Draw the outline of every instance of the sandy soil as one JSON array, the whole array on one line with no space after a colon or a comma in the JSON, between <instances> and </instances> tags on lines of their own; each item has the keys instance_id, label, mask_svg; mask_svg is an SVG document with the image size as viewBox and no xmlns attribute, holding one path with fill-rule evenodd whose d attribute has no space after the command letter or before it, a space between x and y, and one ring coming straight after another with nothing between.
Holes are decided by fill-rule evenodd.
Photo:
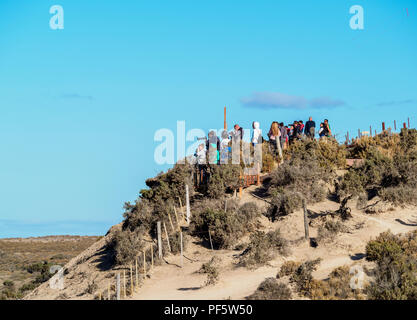
<instances>
[{"instance_id":1,"label":"sandy soil","mask_svg":"<svg viewBox=\"0 0 417 320\"><path fill-rule=\"evenodd\" d=\"M286 257L279 256L267 265L253 270L236 266L237 256L242 251L230 250L212 251L198 244L196 240L188 247L181 268L181 260L179 256L169 255L165 257L165 262L155 267L144 280L142 273L140 286L134 294L126 299L167 299L171 300L182 299L242 299L254 292L259 284L267 277L275 277L282 263L287 260L303 261L309 259L322 258L319 268L313 274L316 278L323 279L336 267L346 265L370 265L365 260L365 247L367 242L384 231L390 230L394 233L404 233L416 229L417 211L416 207L397 208L391 211L371 215L357 209L352 202L352 218L346 222L347 232L341 233L333 240L313 248L303 239L304 233L303 214L302 210L297 211L282 220L272 223L263 217L259 219L265 231L279 228L286 239L292 241L291 254ZM109 234L66 265L65 286L62 290L51 289L48 283L43 284L25 298L28 299L93 299L100 290L106 299L108 285L112 284L111 290L114 291L115 275L123 269L111 269L109 262L105 260L104 245ZM202 264L209 261L214 256L221 258L220 271L220 281L213 286L205 286L206 275L196 272ZM340 208L338 203L327 200L308 207L310 211L317 213ZM254 197L250 193L255 187L253 186L245 190L241 202L253 201L264 208L267 203ZM310 227L310 237L316 237L317 227ZM88 291L88 285L93 281L98 287Z\"/></svg>"}]
</instances>

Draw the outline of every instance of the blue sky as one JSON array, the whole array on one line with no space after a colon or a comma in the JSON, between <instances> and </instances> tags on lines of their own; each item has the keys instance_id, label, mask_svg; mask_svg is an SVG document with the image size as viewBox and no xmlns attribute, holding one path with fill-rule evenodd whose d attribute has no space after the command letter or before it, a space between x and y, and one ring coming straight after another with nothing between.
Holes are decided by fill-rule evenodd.
<instances>
[{"instance_id":1,"label":"blue sky","mask_svg":"<svg viewBox=\"0 0 417 320\"><path fill-rule=\"evenodd\" d=\"M313 116L317 120L328 118L335 133L342 138L348 129L355 136L358 130L380 129L382 120L391 126L394 119L399 123L409 118L415 128L417 100L417 2L412 0L298 1L180 1L16 0L0 0L0 237L31 236L54 234L104 234L111 225L121 221L123 202L136 199L145 179L168 167L155 164L153 152L158 143L153 140L155 131L161 128L176 129L176 120L186 120L186 128L222 128L223 106L228 106L228 126L238 123L247 128L257 119L265 131L273 120L288 122ZM49 8L56 3L64 7L64 30L49 29ZM356 3L364 8L364 30L351 30L349 8ZM245 101L271 93L280 100L272 107L246 105ZM280 107L281 97L307 102L304 106Z\"/></svg>"}]
</instances>

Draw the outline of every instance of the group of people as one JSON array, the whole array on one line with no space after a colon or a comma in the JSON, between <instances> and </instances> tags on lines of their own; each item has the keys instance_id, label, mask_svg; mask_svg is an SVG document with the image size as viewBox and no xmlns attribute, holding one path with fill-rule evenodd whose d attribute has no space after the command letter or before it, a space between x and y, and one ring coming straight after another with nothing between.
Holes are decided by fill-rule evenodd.
<instances>
[{"instance_id":1,"label":"group of people","mask_svg":"<svg viewBox=\"0 0 417 320\"><path fill-rule=\"evenodd\" d=\"M283 122L279 123L276 121L272 122L268 135L269 141L275 147L278 139L281 148L284 149L294 141L299 140L305 137L311 139L315 139L316 131L316 125L314 120L310 116L309 119L304 125L303 120L295 121L291 124L285 126ZM332 135L331 130L328 119L325 119L324 122L320 123L320 127L318 131L319 138L325 137L329 137Z\"/></svg>"},{"instance_id":2,"label":"group of people","mask_svg":"<svg viewBox=\"0 0 417 320\"><path fill-rule=\"evenodd\" d=\"M235 123L233 130L228 133L225 129L221 134L221 138L218 137L215 131L210 131L208 137L202 138L207 142L199 145L194 155L200 171L205 175L207 168L206 164L228 164L233 152L240 152L240 146L244 136L244 129ZM267 135L269 140L271 151L275 152L284 150L296 140L305 139L315 139L316 131L316 124L310 116L304 125L302 120L296 121L286 126L281 122L273 121ZM255 121L252 124L252 132L250 142L254 147L264 142L259 122ZM328 119L325 119L320 125L318 132L319 137L330 137L332 134Z\"/></svg>"}]
</instances>

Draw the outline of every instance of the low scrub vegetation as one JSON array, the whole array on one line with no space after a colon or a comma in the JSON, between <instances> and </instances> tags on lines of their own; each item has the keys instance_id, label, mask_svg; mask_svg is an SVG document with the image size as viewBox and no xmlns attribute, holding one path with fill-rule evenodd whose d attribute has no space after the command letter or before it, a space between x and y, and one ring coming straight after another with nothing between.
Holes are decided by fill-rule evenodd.
<instances>
[{"instance_id":1,"label":"low scrub vegetation","mask_svg":"<svg viewBox=\"0 0 417 320\"><path fill-rule=\"evenodd\" d=\"M241 206L237 206L237 203L233 201L228 201L226 205L224 201L214 201L210 202L206 201L199 206L194 207L194 209L201 208L199 211L194 211L193 214L190 229L192 234L202 239L208 245L210 245L209 229L211 233L211 240L214 249L223 249L230 248L237 244L242 237L256 228L256 218L260 215L260 211L256 204L252 203L246 203Z\"/></svg>"},{"instance_id":2,"label":"low scrub vegetation","mask_svg":"<svg viewBox=\"0 0 417 320\"><path fill-rule=\"evenodd\" d=\"M256 231L250 235L250 241L246 249L242 253L239 261L239 265L244 266L249 268L253 268L262 265L275 258L279 254L284 255L284 256L289 254L289 248L287 240L282 237L279 230L275 230L267 233L260 231Z\"/></svg>"},{"instance_id":3,"label":"low scrub vegetation","mask_svg":"<svg viewBox=\"0 0 417 320\"><path fill-rule=\"evenodd\" d=\"M266 279L260 284L255 292L251 295L246 298L249 300L289 300L293 297L290 288L286 284L278 282L277 279L271 277Z\"/></svg>"},{"instance_id":4,"label":"low scrub vegetation","mask_svg":"<svg viewBox=\"0 0 417 320\"><path fill-rule=\"evenodd\" d=\"M395 235L390 232L381 233L375 240L368 242L366 249L366 256L367 260L375 262L376 266L371 272L372 280L367 290L368 299L383 300L413 300L417 299L417 230L404 235Z\"/></svg>"},{"instance_id":5,"label":"low scrub vegetation","mask_svg":"<svg viewBox=\"0 0 417 320\"><path fill-rule=\"evenodd\" d=\"M357 167L351 167L337 185L336 191L339 198L343 198L347 196L356 196L360 198L361 203L358 207L363 207L363 200L378 196L383 200L393 203L394 205L417 204L417 194L415 191L417 188L417 132L414 128L413 130L403 129L399 135L388 136L364 139L364 145L357 152L358 145L353 153L358 153L364 160L364 165ZM386 139L383 141L391 141L385 145L381 145L380 139ZM362 142L356 142L361 145Z\"/></svg>"}]
</instances>

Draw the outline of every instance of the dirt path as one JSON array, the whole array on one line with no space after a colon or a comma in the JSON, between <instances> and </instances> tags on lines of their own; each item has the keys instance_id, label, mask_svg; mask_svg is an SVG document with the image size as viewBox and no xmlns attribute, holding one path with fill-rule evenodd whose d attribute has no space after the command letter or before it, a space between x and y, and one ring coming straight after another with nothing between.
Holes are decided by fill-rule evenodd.
<instances>
[{"instance_id":1,"label":"dirt path","mask_svg":"<svg viewBox=\"0 0 417 320\"><path fill-rule=\"evenodd\" d=\"M207 262L213 255L212 251L199 247L191 247L187 254L198 250L198 254L192 255L192 259L198 261L194 262L184 259L184 267L180 268L173 265L165 265L155 268L150 279L146 279L145 283L131 299L228 299L242 299L254 292L259 284L267 277L275 277L280 265L286 260L303 261L309 259L322 258L319 269L312 274L317 278L322 279L327 277L334 268L345 265L362 264L366 263L364 258L366 242L389 229L394 233L402 233L415 230L416 226L400 223L398 219L406 222L414 219L417 211L413 208L408 208L371 216L357 210L352 210L353 219L349 220L350 233L342 233L335 240L328 244L320 245L316 248L312 248L304 241L292 249L292 254L288 257L280 257L270 262L268 266L264 266L255 270L233 267L233 255L237 254L237 251L224 250L213 253L222 259L222 263L219 283L213 286L204 286L206 276L195 272L200 268L202 263ZM285 236L290 239L296 239L303 235L303 225L302 214L299 210L282 221L273 224L264 222L267 229L280 228ZM308 207L312 210L333 210L339 205L328 201ZM172 263L180 264L179 257L172 256L167 259ZM357 224L362 224L362 228L354 229ZM316 231L312 230L311 236L315 236Z\"/></svg>"}]
</instances>

